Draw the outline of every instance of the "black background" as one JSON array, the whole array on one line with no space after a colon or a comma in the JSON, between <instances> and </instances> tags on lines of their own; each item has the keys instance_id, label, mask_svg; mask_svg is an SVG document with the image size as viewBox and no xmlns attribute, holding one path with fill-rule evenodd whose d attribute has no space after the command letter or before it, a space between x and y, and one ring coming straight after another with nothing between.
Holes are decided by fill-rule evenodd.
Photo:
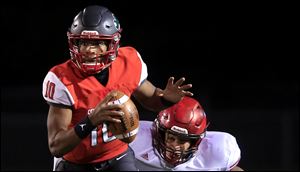
<instances>
[{"instance_id":1,"label":"black background","mask_svg":"<svg viewBox=\"0 0 300 172\"><path fill-rule=\"evenodd\" d=\"M210 123L209 130L227 131L236 137L242 152L242 158L239 165L246 170L299 170L299 116L298 103L299 85L296 67L296 55L291 52L295 47L293 29L296 23L290 19L294 14L289 8L293 4L253 4L249 3L221 4L202 4L191 1L162 4L158 1L138 2L110 1L87 2L83 1L78 3L71 1L67 4L38 2L27 4L13 4L1 5L2 54L1 59L1 170L52 170L52 157L48 149L46 121L48 110L48 106L42 98L42 82L50 67L63 62L69 58L66 31L71 24L74 16L87 5L96 4L107 6L118 18L123 29L121 44L135 47L139 51L148 67L149 79L156 86L164 88L169 77L173 76L177 79L182 76L186 77L186 83L193 83L192 91L205 109ZM138 106L141 119L153 120L156 115Z\"/></svg>"}]
</instances>

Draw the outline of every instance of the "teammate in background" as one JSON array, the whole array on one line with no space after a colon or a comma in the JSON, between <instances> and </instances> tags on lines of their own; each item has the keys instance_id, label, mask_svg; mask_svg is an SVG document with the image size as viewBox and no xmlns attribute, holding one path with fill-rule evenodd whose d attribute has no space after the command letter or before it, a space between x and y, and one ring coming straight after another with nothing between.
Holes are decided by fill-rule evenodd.
<instances>
[{"instance_id":1,"label":"teammate in background","mask_svg":"<svg viewBox=\"0 0 300 172\"><path fill-rule=\"evenodd\" d=\"M154 121L140 121L140 128L135 140L129 144L134 151L137 162L136 166L141 171L160 171L164 170L181 171L230 171L244 171L239 167L237 166L241 157L241 153L235 138L227 132L207 131L207 121L205 113L199 102L194 99L189 97L185 97L178 103L160 112Z\"/></svg>"},{"instance_id":2,"label":"teammate in background","mask_svg":"<svg viewBox=\"0 0 300 172\"><path fill-rule=\"evenodd\" d=\"M164 89L156 88L152 83L147 80L147 67L137 50L132 47L119 47L121 35L121 30L119 22L112 12L105 7L95 5L86 7L76 15L70 28L67 34L71 59L50 69L43 82L43 96L49 105L49 109L47 122L48 134L48 140L50 152L55 156L54 170L136 170L134 154L127 144L115 138L107 129L107 122L113 122L120 123L121 121L115 118L122 116L124 112L118 111L123 105L107 104L114 95L110 91L115 90L121 91L130 96L134 96L145 108L157 112L179 101L185 96L192 96L192 92L186 91L193 86L190 84L183 84L185 79L181 78L175 82L173 77L170 77Z\"/></svg>"}]
</instances>

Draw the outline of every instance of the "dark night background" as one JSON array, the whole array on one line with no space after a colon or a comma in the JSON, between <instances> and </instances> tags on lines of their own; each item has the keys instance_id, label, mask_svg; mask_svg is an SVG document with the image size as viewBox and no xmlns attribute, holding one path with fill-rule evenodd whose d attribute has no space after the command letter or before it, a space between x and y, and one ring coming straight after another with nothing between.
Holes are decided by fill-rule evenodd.
<instances>
[{"instance_id":1,"label":"dark night background","mask_svg":"<svg viewBox=\"0 0 300 172\"><path fill-rule=\"evenodd\" d=\"M145 2L140 1L128 3L121 1L97 1L97 4L107 6L118 18L123 29L121 44L133 46L139 51L148 67L149 79L154 85L163 88L166 84L168 77L173 76L177 79L182 76L186 77L187 83L192 83L194 88L190 89L206 110L210 124L208 129L228 132L236 137L242 152L242 158L239 166L246 170L299 170L299 85L296 67L296 57L300 57L291 52L296 47L292 43L295 36L293 29L296 24L288 19L295 14L283 4L204 4L194 1L189 2L181 1L170 4L162 4L153 1ZM42 82L50 67L63 62L69 58L66 31L71 24L74 16L87 5L96 3L88 2L61 4L49 4L41 1L30 4L13 4L1 5L2 54L1 59L1 170L52 170L52 157L48 149L46 120L48 111L48 106L42 97ZM138 105L141 119L153 120L155 115L143 109Z\"/></svg>"}]
</instances>

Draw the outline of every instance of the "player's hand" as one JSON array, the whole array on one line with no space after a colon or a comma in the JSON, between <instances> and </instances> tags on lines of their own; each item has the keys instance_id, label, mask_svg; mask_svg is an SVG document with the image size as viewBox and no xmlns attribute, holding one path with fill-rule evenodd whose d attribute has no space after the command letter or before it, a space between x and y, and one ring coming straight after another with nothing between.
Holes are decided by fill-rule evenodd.
<instances>
[{"instance_id":1,"label":"player's hand","mask_svg":"<svg viewBox=\"0 0 300 172\"><path fill-rule=\"evenodd\" d=\"M158 88L157 92L158 96L162 96L165 100L175 103L179 102L184 96L193 96L193 93L189 92L191 91L186 91L191 88L192 88L192 84L183 84L185 80L185 78L183 77L179 79L179 80L174 83L174 77L170 77L168 80L168 82L164 90L162 90Z\"/></svg>"},{"instance_id":2,"label":"player's hand","mask_svg":"<svg viewBox=\"0 0 300 172\"><path fill-rule=\"evenodd\" d=\"M120 104L113 104L109 103L110 100L118 94L115 92L110 92L95 108L94 110L89 117L93 125L96 126L106 121L109 122L121 123L121 121L122 120L118 119L125 113L120 109L124 106ZM118 118L116 118L117 116Z\"/></svg>"}]
</instances>

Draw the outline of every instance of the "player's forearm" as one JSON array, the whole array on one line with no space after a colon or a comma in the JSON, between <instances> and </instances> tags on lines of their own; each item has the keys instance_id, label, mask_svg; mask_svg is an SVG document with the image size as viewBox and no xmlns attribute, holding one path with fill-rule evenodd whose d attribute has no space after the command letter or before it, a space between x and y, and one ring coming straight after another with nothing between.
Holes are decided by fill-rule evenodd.
<instances>
[{"instance_id":1,"label":"player's forearm","mask_svg":"<svg viewBox=\"0 0 300 172\"><path fill-rule=\"evenodd\" d=\"M56 135L51 139L49 141L49 148L52 155L56 157L61 157L72 150L79 144L81 140L76 134L73 128L72 128L68 130L62 130L58 131Z\"/></svg>"},{"instance_id":2,"label":"player's forearm","mask_svg":"<svg viewBox=\"0 0 300 172\"><path fill-rule=\"evenodd\" d=\"M156 89L152 96L149 98L145 99L142 101L140 101L143 106L149 110L156 112L158 112L169 107L173 105L175 103L172 103L166 100L161 96L160 97L157 93L157 89Z\"/></svg>"},{"instance_id":3,"label":"player's forearm","mask_svg":"<svg viewBox=\"0 0 300 172\"><path fill-rule=\"evenodd\" d=\"M147 80L145 80L138 88L133 94L133 95L143 107L149 110L156 112L158 112L172 105L174 104L172 103L168 104L167 101L162 98L161 91L163 91L159 88L155 87L152 83Z\"/></svg>"},{"instance_id":4,"label":"player's forearm","mask_svg":"<svg viewBox=\"0 0 300 172\"><path fill-rule=\"evenodd\" d=\"M164 107L160 102L160 98L158 97L155 97L148 99L144 101L140 101L142 106L147 109L151 111L158 112L163 109L164 109Z\"/></svg>"}]
</instances>

